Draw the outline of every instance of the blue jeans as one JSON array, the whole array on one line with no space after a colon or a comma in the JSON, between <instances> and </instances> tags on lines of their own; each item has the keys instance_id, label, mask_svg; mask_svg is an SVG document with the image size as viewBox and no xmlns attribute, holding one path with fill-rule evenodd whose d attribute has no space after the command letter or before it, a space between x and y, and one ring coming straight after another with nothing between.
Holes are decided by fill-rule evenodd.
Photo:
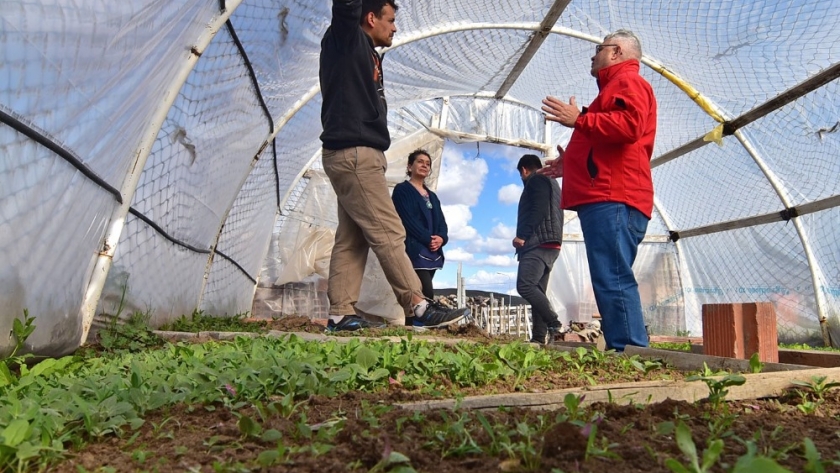
<instances>
[{"instance_id":1,"label":"blue jeans","mask_svg":"<svg viewBox=\"0 0 840 473\"><path fill-rule=\"evenodd\" d=\"M582 205L576 209L582 229L593 289L598 309L602 318L602 328L607 348L623 351L626 345L646 347L648 342L638 287L632 268L637 252L638 246L644 237L648 223L647 217L639 211L622 203L609 202Z\"/></svg>"},{"instance_id":2,"label":"blue jeans","mask_svg":"<svg viewBox=\"0 0 840 473\"><path fill-rule=\"evenodd\" d=\"M559 255L560 250L537 247L519 255L519 261L517 277L517 291L532 307L532 339L544 343L549 328L559 328L560 324L557 314L553 310L546 294L549 278L554 264Z\"/></svg>"}]
</instances>

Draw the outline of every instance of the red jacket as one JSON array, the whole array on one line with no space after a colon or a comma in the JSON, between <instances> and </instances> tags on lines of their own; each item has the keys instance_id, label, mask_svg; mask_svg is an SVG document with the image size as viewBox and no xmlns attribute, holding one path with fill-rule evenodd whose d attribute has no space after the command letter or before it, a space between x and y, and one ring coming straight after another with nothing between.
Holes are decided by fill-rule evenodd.
<instances>
[{"instance_id":1,"label":"red jacket","mask_svg":"<svg viewBox=\"0 0 840 473\"><path fill-rule=\"evenodd\" d=\"M573 209L580 205L598 202L621 202L638 209L650 219L653 207L653 189L650 165L657 123L656 114L657 105L652 88L639 74L640 63L636 60L628 60L600 70L598 74L599 94L588 108L584 108L574 125L574 130L563 157L562 201L564 209Z\"/></svg>"}]
</instances>

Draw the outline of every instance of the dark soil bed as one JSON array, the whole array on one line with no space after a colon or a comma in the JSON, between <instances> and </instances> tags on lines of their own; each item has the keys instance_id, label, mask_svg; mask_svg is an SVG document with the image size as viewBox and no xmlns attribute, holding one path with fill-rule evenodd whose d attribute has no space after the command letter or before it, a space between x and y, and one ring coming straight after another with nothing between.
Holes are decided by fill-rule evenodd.
<instances>
[{"instance_id":1,"label":"dark soil bed","mask_svg":"<svg viewBox=\"0 0 840 473\"><path fill-rule=\"evenodd\" d=\"M648 406L624 406L613 404L594 404L578 415L585 423L571 421L567 410L545 411L502 409L479 413L443 411L414 413L393 406L399 402L420 397L397 390L379 394L350 393L333 398L313 398L305 401L289 417L271 416L262 421L252 407L240 410L237 414L261 422L260 434L245 436L238 416L221 407L208 411L203 407L191 408L181 406L149 415L139 433L125 432L121 438L111 438L88 445L53 471L65 472L94 471L101 468L110 471L262 471L295 472L370 471L391 451L406 455L415 471L440 473L455 472L534 471L591 472L671 472L664 462L671 457L688 466L688 462L677 447L673 426L681 421L689 427L701 457L712 428L725 443L724 453L711 472L731 471L739 457L747 452L746 442L752 442L758 454L771 457L791 471L805 471L806 462L801 445L804 438L811 439L825 460L834 455L839 432L840 396L831 392L815 414L805 415L796 408L801 399L794 395L781 399L732 403L712 414L709 404L668 401ZM262 452L277 450L278 440L261 440L259 436L274 428L286 449L284 460L261 469L257 460ZM587 445L586 430L596 426L595 447ZM334 435L319 439L316 431L326 429L332 425ZM824 471L840 471L836 466L826 465Z\"/></svg>"}]
</instances>

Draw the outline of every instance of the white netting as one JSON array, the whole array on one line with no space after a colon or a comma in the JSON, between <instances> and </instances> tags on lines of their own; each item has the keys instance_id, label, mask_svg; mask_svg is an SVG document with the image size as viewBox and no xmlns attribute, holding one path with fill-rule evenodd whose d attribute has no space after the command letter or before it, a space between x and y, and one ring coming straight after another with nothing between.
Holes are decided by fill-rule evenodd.
<instances>
[{"instance_id":1,"label":"white netting","mask_svg":"<svg viewBox=\"0 0 840 473\"><path fill-rule=\"evenodd\" d=\"M227 30L222 30L204 53L180 92L165 121L141 176L131 207L152 221L177 242L208 253L200 253L184 248L166 248L171 257L159 258L160 247L179 246L174 242L161 241L158 235L151 238L136 238L132 231L145 232L154 231L144 223L128 226L122 235L114 266L122 271L109 274L111 282L102 300L123 297L122 290L113 284L114 277L123 272L128 273L125 301L129 308L150 310L156 324L192 312L199 304L211 246L215 246L220 230L229 217L228 211L237 195L249 200L248 193L241 194L242 184L250 173L252 161L270 131L266 116L261 109L242 57ZM136 272L137 265L149 267L150 272ZM235 299L244 300L239 291ZM240 138L234 141L228 138L232 135Z\"/></svg>"}]
</instances>

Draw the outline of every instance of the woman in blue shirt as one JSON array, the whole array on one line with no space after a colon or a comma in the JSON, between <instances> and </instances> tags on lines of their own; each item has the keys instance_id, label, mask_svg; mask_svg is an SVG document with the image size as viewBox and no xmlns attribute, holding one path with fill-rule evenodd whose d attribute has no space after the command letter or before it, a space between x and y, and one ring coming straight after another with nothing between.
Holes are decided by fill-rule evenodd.
<instances>
[{"instance_id":1,"label":"woman in blue shirt","mask_svg":"<svg viewBox=\"0 0 840 473\"><path fill-rule=\"evenodd\" d=\"M392 199L406 231L406 251L421 282L424 296L429 299L434 299L434 294L432 280L436 271L442 268L444 262L443 247L448 241L448 229L437 195L426 187L424 182L431 172L431 158L425 150L417 150L408 155L407 180L395 186Z\"/></svg>"}]
</instances>

